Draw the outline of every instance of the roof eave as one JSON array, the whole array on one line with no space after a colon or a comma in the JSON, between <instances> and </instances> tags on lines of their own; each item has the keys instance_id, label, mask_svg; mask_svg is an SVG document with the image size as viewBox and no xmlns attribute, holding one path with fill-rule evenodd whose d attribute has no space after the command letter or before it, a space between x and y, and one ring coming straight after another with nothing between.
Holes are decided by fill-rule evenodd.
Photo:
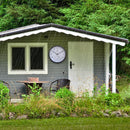
<instances>
[{"instance_id":1,"label":"roof eave","mask_svg":"<svg viewBox=\"0 0 130 130\"><path fill-rule=\"evenodd\" d=\"M91 37L96 37L104 39L107 39L109 41L116 41L117 45L118 44L117 42L123 43L120 45L123 45L124 47L124 45L129 43L128 39L121 38L108 35L101 34L93 32L83 30L67 27L68 26L59 25L51 23L49 24L45 24L35 27L27 29L22 30L9 33L0 35L1 38L0 37L0 41L5 41L1 39L3 39L8 40L9 37L13 37L14 36L23 34L32 32L33 35L33 32L37 32L35 31L39 32L39 30L42 30L41 32L45 32L43 30L47 30L48 29L48 31L52 31L63 30L67 32L68 31L75 33L79 33L80 35L78 36L82 36L85 35ZM55 28L56 29L52 29L52 30L48 28ZM62 31L58 31L63 33L65 32ZM74 35L71 33L70 33L70 34ZM107 40L103 41L106 42L106 41ZM97 39L92 39L95 40ZM112 43L114 42L109 42ZM27 34L26 35L27 37Z\"/></svg>"}]
</instances>

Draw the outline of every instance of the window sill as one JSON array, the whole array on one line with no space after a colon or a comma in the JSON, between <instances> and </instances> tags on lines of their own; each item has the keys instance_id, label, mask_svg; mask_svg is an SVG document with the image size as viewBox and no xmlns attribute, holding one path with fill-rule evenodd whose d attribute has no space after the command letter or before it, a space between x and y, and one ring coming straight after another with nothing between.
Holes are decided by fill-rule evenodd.
<instances>
[{"instance_id":1,"label":"window sill","mask_svg":"<svg viewBox=\"0 0 130 130\"><path fill-rule=\"evenodd\" d=\"M24 75L31 74L48 74L48 71L39 70L35 71L21 71L17 70L15 71L8 71L8 74L11 75L17 75L26 74Z\"/></svg>"}]
</instances>

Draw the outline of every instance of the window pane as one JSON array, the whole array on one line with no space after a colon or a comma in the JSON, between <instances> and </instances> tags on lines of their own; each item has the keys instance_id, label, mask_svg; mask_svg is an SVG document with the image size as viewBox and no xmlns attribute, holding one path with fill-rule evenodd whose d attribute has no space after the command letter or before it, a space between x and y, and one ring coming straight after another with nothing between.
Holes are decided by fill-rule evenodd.
<instances>
[{"instance_id":1,"label":"window pane","mask_svg":"<svg viewBox=\"0 0 130 130\"><path fill-rule=\"evenodd\" d=\"M25 70L25 48L23 47L18 47L20 48L16 47L13 47L12 50L12 70Z\"/></svg>"},{"instance_id":2,"label":"window pane","mask_svg":"<svg viewBox=\"0 0 130 130\"><path fill-rule=\"evenodd\" d=\"M33 69L43 69L43 48L41 47L31 47L30 54L30 61L31 59L30 64L31 62L30 66L31 64L30 68Z\"/></svg>"}]
</instances>

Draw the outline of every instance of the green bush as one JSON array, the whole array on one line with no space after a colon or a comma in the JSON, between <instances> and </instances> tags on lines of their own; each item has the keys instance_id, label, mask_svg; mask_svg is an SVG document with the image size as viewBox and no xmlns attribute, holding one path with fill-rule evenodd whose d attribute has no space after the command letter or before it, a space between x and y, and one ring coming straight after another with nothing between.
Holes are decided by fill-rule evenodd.
<instances>
[{"instance_id":1,"label":"green bush","mask_svg":"<svg viewBox=\"0 0 130 130\"><path fill-rule=\"evenodd\" d=\"M108 93L108 95L106 95L104 99L105 99L105 103L109 106L119 107L124 105L124 102L120 95L121 94L115 93Z\"/></svg>"},{"instance_id":2,"label":"green bush","mask_svg":"<svg viewBox=\"0 0 130 130\"><path fill-rule=\"evenodd\" d=\"M55 97L57 99L59 99L57 103L59 104L57 105L59 105L64 108L65 108L68 113L69 114L70 114L73 108L72 107L74 100L75 95L74 94L73 92L64 87L65 88L61 88L56 92Z\"/></svg>"},{"instance_id":3,"label":"green bush","mask_svg":"<svg viewBox=\"0 0 130 130\"><path fill-rule=\"evenodd\" d=\"M2 83L0 83L0 108L4 108L8 103L9 95L9 89Z\"/></svg>"},{"instance_id":4,"label":"green bush","mask_svg":"<svg viewBox=\"0 0 130 130\"><path fill-rule=\"evenodd\" d=\"M65 88L61 88L56 92L55 97L56 98L67 98L68 99L69 98L73 100L74 96L74 93L69 90L68 89L64 87Z\"/></svg>"},{"instance_id":5,"label":"green bush","mask_svg":"<svg viewBox=\"0 0 130 130\"><path fill-rule=\"evenodd\" d=\"M73 92L64 87L65 88L61 88L56 92L55 97L57 99L63 100L62 101L66 104L70 104L71 106L75 96Z\"/></svg>"},{"instance_id":6,"label":"green bush","mask_svg":"<svg viewBox=\"0 0 130 130\"><path fill-rule=\"evenodd\" d=\"M113 107L117 107L115 108L119 107L118 108L123 106L127 104L126 103L124 99L122 98L120 94L116 93L112 93L107 90L106 91L106 86L104 85L102 85L99 90L95 92L93 97L91 98L93 98L93 102L95 105L95 107L100 107L100 109L113 109Z\"/></svg>"}]
</instances>

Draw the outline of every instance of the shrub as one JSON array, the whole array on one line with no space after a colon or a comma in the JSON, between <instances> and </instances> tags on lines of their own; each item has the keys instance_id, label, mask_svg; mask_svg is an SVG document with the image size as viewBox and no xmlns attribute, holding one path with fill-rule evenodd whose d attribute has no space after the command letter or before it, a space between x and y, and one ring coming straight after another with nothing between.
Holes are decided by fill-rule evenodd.
<instances>
[{"instance_id":1,"label":"shrub","mask_svg":"<svg viewBox=\"0 0 130 130\"><path fill-rule=\"evenodd\" d=\"M87 91L83 93L82 97L80 97L76 98L74 105L75 109L80 108L83 110L87 109L86 110L92 109L91 108L93 104L93 98L89 96L89 91L88 93Z\"/></svg>"},{"instance_id":2,"label":"shrub","mask_svg":"<svg viewBox=\"0 0 130 130\"><path fill-rule=\"evenodd\" d=\"M69 112L68 115L72 110L73 108L72 107L74 99L75 96L73 92L64 87L65 88L61 88L56 92L55 97L55 98L60 100L58 100L58 104L62 107L63 107Z\"/></svg>"},{"instance_id":3,"label":"shrub","mask_svg":"<svg viewBox=\"0 0 130 130\"><path fill-rule=\"evenodd\" d=\"M94 102L96 107L100 107L100 109L106 108L113 109L110 107L120 107L125 105L125 101L123 99L120 94L116 93L112 93L107 90L106 91L106 86L104 85L103 84L97 92L95 96L94 94L93 100Z\"/></svg>"},{"instance_id":4,"label":"shrub","mask_svg":"<svg viewBox=\"0 0 130 130\"><path fill-rule=\"evenodd\" d=\"M64 87L65 88L61 88L56 92L55 97L58 98L69 98L73 100L74 96L74 93L69 90L68 89Z\"/></svg>"},{"instance_id":5,"label":"shrub","mask_svg":"<svg viewBox=\"0 0 130 130\"><path fill-rule=\"evenodd\" d=\"M120 95L121 94L113 93L108 93L108 95L106 95L104 99L105 99L105 102L108 106L119 107L124 105L124 102Z\"/></svg>"},{"instance_id":6,"label":"shrub","mask_svg":"<svg viewBox=\"0 0 130 130\"><path fill-rule=\"evenodd\" d=\"M8 103L9 95L9 89L2 83L0 83L0 108L4 108Z\"/></svg>"},{"instance_id":7,"label":"shrub","mask_svg":"<svg viewBox=\"0 0 130 130\"><path fill-rule=\"evenodd\" d=\"M70 104L71 106L73 99L74 101L74 97L75 97L73 92L64 87L65 88L61 88L56 92L55 97L56 99L60 99L60 100L64 101L65 104Z\"/></svg>"}]
</instances>

